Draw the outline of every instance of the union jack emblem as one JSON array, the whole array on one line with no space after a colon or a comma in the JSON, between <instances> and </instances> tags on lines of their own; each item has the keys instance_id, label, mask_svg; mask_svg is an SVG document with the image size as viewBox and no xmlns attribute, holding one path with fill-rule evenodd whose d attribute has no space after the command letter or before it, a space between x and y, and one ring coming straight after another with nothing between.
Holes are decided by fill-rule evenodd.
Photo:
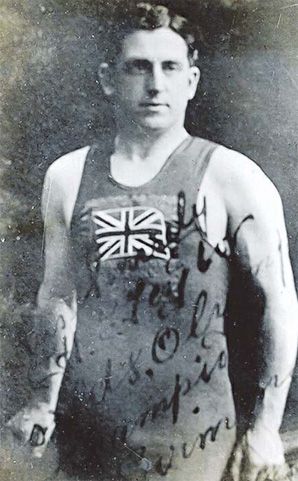
<instances>
[{"instance_id":1,"label":"union jack emblem","mask_svg":"<svg viewBox=\"0 0 298 481\"><path fill-rule=\"evenodd\" d=\"M102 210L92 209L92 219L96 226L95 231L95 237L101 260L116 258L134 257L141 254L147 257L156 257L162 259L168 260L170 256L170 252L166 244L166 228L163 214L157 209L149 207L126 207L121 208Z\"/></svg>"}]
</instances>

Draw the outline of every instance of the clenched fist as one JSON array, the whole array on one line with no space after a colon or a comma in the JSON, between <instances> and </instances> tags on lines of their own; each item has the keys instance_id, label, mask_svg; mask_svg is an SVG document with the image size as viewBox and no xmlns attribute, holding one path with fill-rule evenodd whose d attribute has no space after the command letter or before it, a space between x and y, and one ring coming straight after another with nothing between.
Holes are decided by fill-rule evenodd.
<instances>
[{"instance_id":1,"label":"clenched fist","mask_svg":"<svg viewBox=\"0 0 298 481\"><path fill-rule=\"evenodd\" d=\"M15 416L8 421L7 426L11 431L18 442L24 445L30 445L32 452L32 456L35 457L40 458L43 454L55 428L54 413L50 411L48 405L44 403L38 403L37 405L32 407L28 406L19 411Z\"/></svg>"},{"instance_id":2,"label":"clenched fist","mask_svg":"<svg viewBox=\"0 0 298 481\"><path fill-rule=\"evenodd\" d=\"M290 479L287 476L289 469L285 462L283 451L283 446L278 432L275 432L263 429L249 429L238 444L236 446L232 455L230 466L228 471L228 475L225 479L229 481L284 481Z\"/></svg>"}]
</instances>

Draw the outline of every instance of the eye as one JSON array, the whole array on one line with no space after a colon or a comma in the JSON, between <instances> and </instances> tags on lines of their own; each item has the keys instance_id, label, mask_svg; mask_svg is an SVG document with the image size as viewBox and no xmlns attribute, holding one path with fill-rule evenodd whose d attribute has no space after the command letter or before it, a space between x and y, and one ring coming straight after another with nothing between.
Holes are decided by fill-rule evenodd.
<instances>
[{"instance_id":1,"label":"eye","mask_svg":"<svg viewBox=\"0 0 298 481\"><path fill-rule=\"evenodd\" d=\"M179 62L171 61L164 61L162 65L163 70L169 72L181 71L182 70L182 66Z\"/></svg>"},{"instance_id":2,"label":"eye","mask_svg":"<svg viewBox=\"0 0 298 481\"><path fill-rule=\"evenodd\" d=\"M127 61L124 66L124 70L126 74L133 75L139 75L147 73L151 71L151 65L149 61L141 59L136 59L128 61Z\"/></svg>"}]
</instances>

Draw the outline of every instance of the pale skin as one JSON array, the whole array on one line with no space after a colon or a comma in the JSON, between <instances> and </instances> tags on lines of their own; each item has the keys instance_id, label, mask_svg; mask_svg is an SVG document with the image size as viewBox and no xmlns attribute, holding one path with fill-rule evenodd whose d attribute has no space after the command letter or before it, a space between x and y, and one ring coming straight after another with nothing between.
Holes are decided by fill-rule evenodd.
<instances>
[{"instance_id":1,"label":"pale skin","mask_svg":"<svg viewBox=\"0 0 298 481\"><path fill-rule=\"evenodd\" d=\"M208 242L214 246L221 245L228 232L232 237L245 217L251 215L253 220L244 223L238 233L232 255L236 255L240 265L248 271L252 281L263 291L266 303L264 317L260 320L263 336L263 369L258 384L265 389L265 396L256 404L255 423L235 449L235 455L231 470L231 480L236 481L256 481L262 478L262 471L265 466L280 465L284 462L283 451L278 431L280 426L296 356L298 331L298 308L292 272L289 259L287 238L282 207L279 195L275 187L257 166L243 155L219 146L213 154L198 195L196 211L201 212L204 201L207 207L207 220L201 228L206 232ZM194 97L199 79L199 68L190 65L187 56L187 47L182 37L166 27L151 31L137 31L130 34L124 39L122 52L116 66L117 76L106 63L101 65L100 76L104 91L117 105L117 134L114 153L111 159L111 176L125 186L141 186L156 176L169 156L188 134L184 128L185 109L189 101ZM38 305L41 310L54 311L58 307L69 321L66 331L69 355L75 330L76 298L70 263L69 231L88 146L59 158L49 169L45 181L43 197L43 212L45 223L45 269L44 280L38 295ZM38 398L32 400L32 406L42 406L45 410L43 422L47 423L47 409L54 412L64 371L63 364L60 373L53 377L50 389L40 392ZM24 430L21 411L11 422L15 430ZM24 435L25 440L30 437L30 425Z\"/></svg>"}]
</instances>

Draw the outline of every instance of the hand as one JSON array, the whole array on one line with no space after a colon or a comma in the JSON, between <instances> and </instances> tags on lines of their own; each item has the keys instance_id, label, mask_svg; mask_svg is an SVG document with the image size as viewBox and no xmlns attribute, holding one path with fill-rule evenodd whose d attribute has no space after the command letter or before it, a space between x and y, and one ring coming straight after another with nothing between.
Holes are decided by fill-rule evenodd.
<instances>
[{"instance_id":1,"label":"hand","mask_svg":"<svg viewBox=\"0 0 298 481\"><path fill-rule=\"evenodd\" d=\"M283 446L278 432L276 432L263 428L249 429L235 448L232 456L228 479L232 481L286 481L287 475L289 469L285 463L283 451Z\"/></svg>"},{"instance_id":2,"label":"hand","mask_svg":"<svg viewBox=\"0 0 298 481\"><path fill-rule=\"evenodd\" d=\"M32 456L38 458L42 457L48 443L55 428L54 413L50 411L48 405L44 403L39 403L33 407L29 406L24 408L20 411L12 418L8 422L6 426L10 429L14 436L14 440L19 442L19 444L26 445L30 445L32 452Z\"/></svg>"}]
</instances>

